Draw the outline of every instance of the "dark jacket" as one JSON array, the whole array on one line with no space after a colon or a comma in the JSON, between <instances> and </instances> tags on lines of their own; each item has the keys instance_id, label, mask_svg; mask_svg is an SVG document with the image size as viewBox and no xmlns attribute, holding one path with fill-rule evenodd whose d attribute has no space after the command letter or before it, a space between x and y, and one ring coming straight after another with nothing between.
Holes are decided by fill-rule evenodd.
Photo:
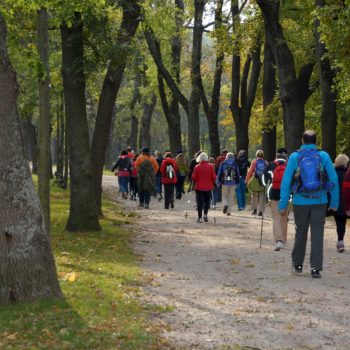
<instances>
[{"instance_id":1,"label":"dark jacket","mask_svg":"<svg viewBox=\"0 0 350 350\"><path fill-rule=\"evenodd\" d=\"M236 159L236 162L238 166L240 175L241 177L246 178L248 169L249 168L251 164L248 159L247 156L243 155L242 156L238 156Z\"/></svg>"},{"instance_id":2,"label":"dark jacket","mask_svg":"<svg viewBox=\"0 0 350 350\"><path fill-rule=\"evenodd\" d=\"M269 163L263 175L262 181L264 186L267 186L269 182L270 184L267 191L267 195L269 200L274 200L279 201L280 199L280 189L276 189L272 188L272 184L273 174L274 171L277 166L276 162L279 163L283 163L281 164L288 162L284 159L276 159L276 160Z\"/></svg>"},{"instance_id":3,"label":"dark jacket","mask_svg":"<svg viewBox=\"0 0 350 350\"><path fill-rule=\"evenodd\" d=\"M348 168L347 168L343 166L340 166L335 168L337 174L339 187L339 203L338 210L335 212L331 212L332 215L337 216L346 216L345 208L345 204L343 190L343 182Z\"/></svg>"}]
</instances>

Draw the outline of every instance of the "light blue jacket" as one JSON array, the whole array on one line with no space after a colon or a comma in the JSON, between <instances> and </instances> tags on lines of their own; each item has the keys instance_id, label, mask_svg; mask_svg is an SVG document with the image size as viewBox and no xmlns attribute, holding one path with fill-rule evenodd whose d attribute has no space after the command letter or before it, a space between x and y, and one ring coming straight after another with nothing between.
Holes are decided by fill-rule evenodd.
<instances>
[{"instance_id":1,"label":"light blue jacket","mask_svg":"<svg viewBox=\"0 0 350 350\"><path fill-rule=\"evenodd\" d=\"M298 159L300 155L298 152L293 152L289 158L288 162L281 185L281 198L279 202L279 210L282 211L287 208L289 199L291 194L291 188L294 175L298 168ZM331 197L330 204L330 208L338 208L339 198L339 188L337 175L328 153L319 150L319 154L321 159L322 169L326 170L330 182L334 185L332 190L330 192ZM327 191L323 190L315 193L313 193L313 198L308 198L299 193L293 194L293 204L298 205L304 205L327 204L328 201L327 196ZM301 146L301 149L317 149L316 145L312 144L306 144Z\"/></svg>"}]
</instances>

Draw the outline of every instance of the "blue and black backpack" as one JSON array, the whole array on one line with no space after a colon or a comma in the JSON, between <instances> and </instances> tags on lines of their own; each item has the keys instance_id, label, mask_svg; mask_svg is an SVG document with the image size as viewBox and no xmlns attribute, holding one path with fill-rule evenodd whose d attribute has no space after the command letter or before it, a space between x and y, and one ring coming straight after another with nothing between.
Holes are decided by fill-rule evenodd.
<instances>
[{"instance_id":1,"label":"blue and black backpack","mask_svg":"<svg viewBox=\"0 0 350 350\"><path fill-rule=\"evenodd\" d=\"M321 158L318 149L302 149L297 151L299 155L297 162L298 164L298 168L295 175L295 182L291 191L295 193L300 193L308 197L312 197L312 193L317 192L324 190L329 191L332 187L328 180L327 173L323 170Z\"/></svg>"}]
</instances>

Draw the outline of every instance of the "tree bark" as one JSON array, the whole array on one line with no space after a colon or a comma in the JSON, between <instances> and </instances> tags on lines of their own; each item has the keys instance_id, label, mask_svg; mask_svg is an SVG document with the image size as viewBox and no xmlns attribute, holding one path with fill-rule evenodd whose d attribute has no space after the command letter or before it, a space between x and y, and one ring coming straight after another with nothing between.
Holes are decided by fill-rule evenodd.
<instances>
[{"instance_id":1,"label":"tree bark","mask_svg":"<svg viewBox=\"0 0 350 350\"><path fill-rule=\"evenodd\" d=\"M141 120L141 126L140 145L140 149L143 147L147 147L151 150L151 136L150 132L151 122L152 116L156 105L157 99L156 95L153 93L151 97L150 101L145 101L144 103L143 110L143 114Z\"/></svg>"},{"instance_id":2,"label":"tree bark","mask_svg":"<svg viewBox=\"0 0 350 350\"><path fill-rule=\"evenodd\" d=\"M208 122L209 136L211 148L211 154L218 156L221 152L220 148L219 129L218 123L219 117L220 100L221 88L221 80L223 68L224 54L222 50L219 46L219 40L217 40L216 57L214 77L212 90L211 95L211 101L210 106L207 100L204 89L202 83L200 84L201 90L201 97L205 114ZM223 0L218 0L217 3L215 13L215 30L218 30L222 25L222 20Z\"/></svg>"},{"instance_id":3,"label":"tree bark","mask_svg":"<svg viewBox=\"0 0 350 350\"><path fill-rule=\"evenodd\" d=\"M51 158L51 149L50 102L50 80L49 55L48 15L46 8L41 8L37 14L37 23L38 27L37 32L38 52L39 54L41 67L39 77L39 155L38 178L38 192L41 205L47 230L50 231L50 190Z\"/></svg>"},{"instance_id":4,"label":"tree bark","mask_svg":"<svg viewBox=\"0 0 350 350\"><path fill-rule=\"evenodd\" d=\"M80 13L75 13L73 25L69 28L65 23L61 27L62 49L62 72L66 112L68 131L70 166L70 190L71 190L69 219L65 228L69 231L92 231L101 230L98 220L98 215L93 188L93 178L90 166L90 149L88 127L86 111L85 84L83 49L83 25Z\"/></svg>"},{"instance_id":5,"label":"tree bark","mask_svg":"<svg viewBox=\"0 0 350 350\"><path fill-rule=\"evenodd\" d=\"M242 78L240 73L241 58L239 48L240 44L237 38L236 40L234 50L232 57L232 75L231 98L230 107L236 131L236 151L244 150L248 151L249 145L249 126L252 109L255 100L257 87L261 68L260 56L261 48L260 36L258 36L257 42L248 55L243 69ZM238 34L240 22L240 12L238 0L231 0L231 9L233 20L233 30Z\"/></svg>"},{"instance_id":6,"label":"tree bark","mask_svg":"<svg viewBox=\"0 0 350 350\"><path fill-rule=\"evenodd\" d=\"M322 149L329 153L330 157L334 160L336 156L336 142L337 120L337 112L336 93L334 90L334 84L335 72L332 70L329 58L323 56L327 53L325 45L321 40L319 31L320 21L316 18L315 23L316 51L317 63L319 72L322 103L321 123L322 139ZM315 3L316 7L321 8L325 6L327 0L316 0Z\"/></svg>"},{"instance_id":7,"label":"tree bark","mask_svg":"<svg viewBox=\"0 0 350 350\"><path fill-rule=\"evenodd\" d=\"M199 112L201 100L201 69L202 47L203 26L202 22L205 4L205 0L194 0L194 26L192 38L191 72L191 85L192 87L189 101L188 118L188 142L189 154L193 154L200 150L200 139L199 116Z\"/></svg>"},{"instance_id":8,"label":"tree bark","mask_svg":"<svg viewBox=\"0 0 350 350\"><path fill-rule=\"evenodd\" d=\"M297 150L299 148L304 128L305 115L304 108L305 105L300 96L298 90L298 84L296 74L294 58L288 46L284 36L282 28L279 21L279 14L280 0L256 0L263 14L266 38L273 51L277 67L279 80L279 93L283 111L285 145L290 152Z\"/></svg>"},{"instance_id":9,"label":"tree bark","mask_svg":"<svg viewBox=\"0 0 350 350\"><path fill-rule=\"evenodd\" d=\"M133 150L137 150L138 146L139 123L139 121L136 115L135 114L135 108L140 99L140 92L139 90L141 82L141 74L140 70L138 70L134 82L134 90L132 99L130 103L130 112L131 116L130 135L127 141L127 144L132 147Z\"/></svg>"},{"instance_id":10,"label":"tree bark","mask_svg":"<svg viewBox=\"0 0 350 350\"><path fill-rule=\"evenodd\" d=\"M0 12L0 162L0 301L0 305L16 302L28 302L41 299L63 298L57 277L54 259L52 254L48 232L45 228L38 197L35 191L28 164L25 158L25 153L21 125L17 110L18 87L15 74L8 57L6 43L6 25Z\"/></svg>"},{"instance_id":11,"label":"tree bark","mask_svg":"<svg viewBox=\"0 0 350 350\"><path fill-rule=\"evenodd\" d=\"M100 95L95 127L94 132L91 150L91 166L94 177L94 183L96 203L98 212L102 214L101 206L102 180L103 170L105 162L106 150L108 146L108 137L111 126L112 115L115 103L122 79L129 52L128 48L135 34L140 21L141 11L137 0L122 1L123 13L123 17L121 25L118 32L117 41L117 45L113 51L113 55L109 64Z\"/></svg>"},{"instance_id":12,"label":"tree bark","mask_svg":"<svg viewBox=\"0 0 350 350\"><path fill-rule=\"evenodd\" d=\"M267 113L268 108L273 102L276 95L277 88L276 77L276 72L275 63L273 55L271 48L265 39L264 50L263 79L263 107L265 120L263 126L262 148L264 151L264 155L265 159L269 161L273 161L275 157L276 151L276 128L277 116L274 110L270 110L268 114Z\"/></svg>"},{"instance_id":13,"label":"tree bark","mask_svg":"<svg viewBox=\"0 0 350 350\"><path fill-rule=\"evenodd\" d=\"M65 131L64 112L63 97L63 93L59 92L57 95L57 114L56 112L57 118L57 173L62 174L63 176L64 166L64 161L65 155L64 148Z\"/></svg>"},{"instance_id":14,"label":"tree bark","mask_svg":"<svg viewBox=\"0 0 350 350\"><path fill-rule=\"evenodd\" d=\"M180 118L178 102L173 98L171 102L171 108L169 105L167 99L163 78L161 74L158 69L158 87L160 99L163 111L167 121L168 127L168 131L170 151L175 154L180 150L182 150L181 131L181 118Z\"/></svg>"}]
</instances>

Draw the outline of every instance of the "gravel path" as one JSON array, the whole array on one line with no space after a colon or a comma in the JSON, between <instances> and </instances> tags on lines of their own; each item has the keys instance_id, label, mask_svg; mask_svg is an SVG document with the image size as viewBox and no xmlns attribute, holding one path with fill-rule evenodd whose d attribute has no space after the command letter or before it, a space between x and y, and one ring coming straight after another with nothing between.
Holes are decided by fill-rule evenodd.
<instances>
[{"instance_id":1,"label":"gravel path","mask_svg":"<svg viewBox=\"0 0 350 350\"><path fill-rule=\"evenodd\" d=\"M117 193L115 177L104 180L105 188L127 211L136 211L140 216L136 226L135 251L141 255L142 265L151 282L143 288L147 302L168 307L172 311L153 315L155 319L168 325L162 335L177 349L349 349L350 339L349 327L350 323L350 252L339 254L335 248L336 241L335 224L330 220L326 225L323 279L311 279L308 254L304 266L305 273L301 276L291 275L290 268L294 229L291 212L289 227L289 241L286 249L276 253L272 249L272 225L269 208L265 216L262 249L259 248L261 218L251 215L250 211L233 212L231 217L224 215L219 209L215 212L209 213L210 223L196 224L195 200L193 194L186 194L182 200L175 203L175 209L165 210L162 204L152 198L150 210L138 210L136 202L121 199Z\"/></svg>"}]
</instances>

